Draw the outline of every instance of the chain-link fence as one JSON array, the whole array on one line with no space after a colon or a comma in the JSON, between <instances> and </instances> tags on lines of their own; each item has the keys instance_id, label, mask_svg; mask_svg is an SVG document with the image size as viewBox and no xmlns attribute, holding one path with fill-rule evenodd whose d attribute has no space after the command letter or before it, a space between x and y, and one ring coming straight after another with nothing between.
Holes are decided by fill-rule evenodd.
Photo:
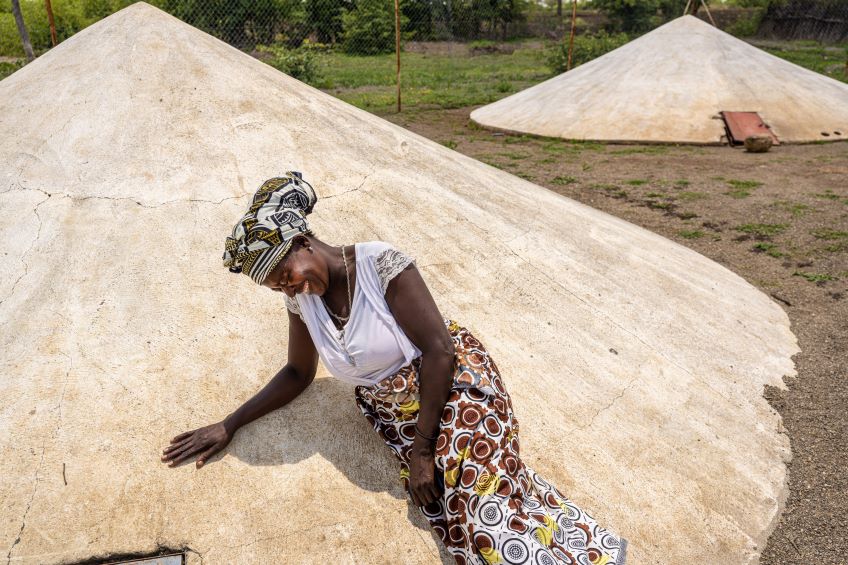
<instances>
[{"instance_id":1,"label":"chain-link fence","mask_svg":"<svg viewBox=\"0 0 848 565\"><path fill-rule=\"evenodd\" d=\"M580 60L593 58L684 13L686 9L705 20L714 22L719 28L739 36L778 39L809 39L833 42L848 42L848 0L637 0L500 0L281 0L147 0L159 8L239 48L251 52L292 75L308 81L316 64L314 53L338 53L351 56L371 56L395 52L398 23L401 49L411 53L421 50L421 44L442 43L473 45L474 53L498 48L495 44L522 39L564 46L572 28L572 12ZM26 55L21 29L25 28L36 56L99 19L127 6L134 0L0 0L0 65L16 65ZM553 71L559 72L567 66L565 51L559 61L553 58ZM453 50L462 56L468 55L469 49Z\"/></svg>"},{"instance_id":2,"label":"chain-link fence","mask_svg":"<svg viewBox=\"0 0 848 565\"><path fill-rule=\"evenodd\" d=\"M305 42L328 46L349 53L366 55L393 51L395 47L395 0L149 0L155 5L189 23L239 48L250 50L257 46L277 43L296 49ZM401 41L441 41L508 40L525 37L558 39L569 29L572 3L568 0L399 0ZM815 39L825 41L845 41L848 37L848 0L734 0L733 5L712 0L710 13L720 28L753 34L760 28L769 36L786 39ZM578 33L605 28L609 31L644 32L683 13L687 0L640 0L636 3L619 0L583 1L578 3ZM130 4L131 0L51 0L56 40L61 41L86 26ZM52 45L50 25L45 0L17 0L35 52L44 51ZM0 56L19 56L24 54L13 14L13 0L1 0L0 5ZM707 19L707 8L701 8L700 0L693 0L691 8L700 8L697 16Z\"/></svg>"}]
</instances>

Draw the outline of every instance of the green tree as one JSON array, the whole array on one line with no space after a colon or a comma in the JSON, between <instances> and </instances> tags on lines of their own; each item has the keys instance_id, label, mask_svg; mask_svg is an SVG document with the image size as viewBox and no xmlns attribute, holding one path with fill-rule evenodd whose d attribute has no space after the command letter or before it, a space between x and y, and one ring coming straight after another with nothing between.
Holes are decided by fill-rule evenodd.
<instances>
[{"instance_id":1,"label":"green tree","mask_svg":"<svg viewBox=\"0 0 848 565\"><path fill-rule=\"evenodd\" d=\"M344 35L343 48L347 53L367 55L390 52L394 50L395 44L395 24L394 3L390 0L358 0L354 9L345 12L342 16ZM402 28L408 24L408 18L401 16L401 23Z\"/></svg>"},{"instance_id":2,"label":"green tree","mask_svg":"<svg viewBox=\"0 0 848 565\"><path fill-rule=\"evenodd\" d=\"M314 34L318 42L326 44L334 44L341 41L343 29L342 17L346 7L352 7L348 2L337 0L305 0L306 20L309 24L310 31Z\"/></svg>"},{"instance_id":3,"label":"green tree","mask_svg":"<svg viewBox=\"0 0 848 565\"><path fill-rule=\"evenodd\" d=\"M681 16L682 16L688 0L592 0L592 6L604 12L610 20L612 30L636 34L648 31L661 24ZM691 0L695 3L700 6L700 0Z\"/></svg>"},{"instance_id":4,"label":"green tree","mask_svg":"<svg viewBox=\"0 0 848 565\"><path fill-rule=\"evenodd\" d=\"M275 33L282 27L282 23L294 8L293 3L276 0L165 0L163 6L165 10L179 18L237 47L250 47L259 43L270 43L274 38Z\"/></svg>"}]
</instances>

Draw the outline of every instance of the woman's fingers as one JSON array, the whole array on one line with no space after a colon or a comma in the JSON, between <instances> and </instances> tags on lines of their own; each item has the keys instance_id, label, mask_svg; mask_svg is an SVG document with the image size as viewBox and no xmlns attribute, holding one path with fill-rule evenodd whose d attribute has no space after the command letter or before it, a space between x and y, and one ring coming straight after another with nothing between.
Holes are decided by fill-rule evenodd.
<instances>
[{"instance_id":1,"label":"woman's fingers","mask_svg":"<svg viewBox=\"0 0 848 565\"><path fill-rule=\"evenodd\" d=\"M186 448L194 442L194 438L189 438L180 443L170 446L163 451L163 460L174 457L184 450Z\"/></svg>"},{"instance_id":2,"label":"woman's fingers","mask_svg":"<svg viewBox=\"0 0 848 565\"><path fill-rule=\"evenodd\" d=\"M414 505L418 506L422 506L419 495L418 496L417 488L415 488L410 490L410 492L413 502Z\"/></svg>"},{"instance_id":3,"label":"woman's fingers","mask_svg":"<svg viewBox=\"0 0 848 565\"><path fill-rule=\"evenodd\" d=\"M437 485L434 482L429 485L429 490L430 498L428 504L432 503L439 499L440 495Z\"/></svg>"},{"instance_id":4,"label":"woman's fingers","mask_svg":"<svg viewBox=\"0 0 848 565\"><path fill-rule=\"evenodd\" d=\"M218 445L214 445L205 451L197 458L196 467L199 468L203 466L208 458L209 458L219 451Z\"/></svg>"},{"instance_id":5,"label":"woman's fingers","mask_svg":"<svg viewBox=\"0 0 848 565\"><path fill-rule=\"evenodd\" d=\"M440 498L440 494L434 482L423 483L410 489L410 492L413 502L417 506L425 506L431 504Z\"/></svg>"},{"instance_id":6,"label":"woman's fingers","mask_svg":"<svg viewBox=\"0 0 848 565\"><path fill-rule=\"evenodd\" d=\"M192 437L188 437L177 443L173 443L164 449L163 453L167 453L178 449L184 446L192 440Z\"/></svg>"},{"instance_id":7,"label":"woman's fingers","mask_svg":"<svg viewBox=\"0 0 848 565\"><path fill-rule=\"evenodd\" d=\"M192 435L196 430L191 430L193 431L188 431L181 434L180 434L171 440L171 443L174 443L179 442L184 439Z\"/></svg>"},{"instance_id":8,"label":"woman's fingers","mask_svg":"<svg viewBox=\"0 0 848 565\"><path fill-rule=\"evenodd\" d=\"M174 459L171 461L170 466L175 466L179 464L200 451L203 447L203 446L192 443L185 447L182 451L175 455Z\"/></svg>"}]
</instances>

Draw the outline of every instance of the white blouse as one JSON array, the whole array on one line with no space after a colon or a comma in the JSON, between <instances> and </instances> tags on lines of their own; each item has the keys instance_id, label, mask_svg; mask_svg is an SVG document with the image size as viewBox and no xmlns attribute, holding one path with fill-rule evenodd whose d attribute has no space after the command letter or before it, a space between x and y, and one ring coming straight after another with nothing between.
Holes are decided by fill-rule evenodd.
<instances>
[{"instance_id":1,"label":"white blouse","mask_svg":"<svg viewBox=\"0 0 848 565\"><path fill-rule=\"evenodd\" d=\"M297 294L294 299L286 298L287 308L301 317L307 327L322 362L331 374L340 379L358 385L372 385L393 374L419 356L421 352L409 339L397 323L389 308L384 296L388 283L414 260L385 242L374 241L355 244L356 266L356 280L350 317L341 331L337 329L321 298L310 294Z\"/></svg>"}]
</instances>

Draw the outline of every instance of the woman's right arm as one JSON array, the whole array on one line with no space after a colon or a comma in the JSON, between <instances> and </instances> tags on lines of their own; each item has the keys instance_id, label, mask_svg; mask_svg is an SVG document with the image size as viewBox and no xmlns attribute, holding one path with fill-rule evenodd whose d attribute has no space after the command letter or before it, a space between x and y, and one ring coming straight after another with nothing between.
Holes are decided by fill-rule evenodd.
<instances>
[{"instance_id":1,"label":"woman's right arm","mask_svg":"<svg viewBox=\"0 0 848 565\"><path fill-rule=\"evenodd\" d=\"M308 387L314 378L317 369L318 353L303 321L296 315L289 312L289 329L288 362L271 380L265 387L221 422L180 434L171 440L171 445L163 451L162 462L168 462L171 468L199 453L196 464L199 469L209 458L226 447L237 430L244 425L290 402Z\"/></svg>"}]
</instances>

